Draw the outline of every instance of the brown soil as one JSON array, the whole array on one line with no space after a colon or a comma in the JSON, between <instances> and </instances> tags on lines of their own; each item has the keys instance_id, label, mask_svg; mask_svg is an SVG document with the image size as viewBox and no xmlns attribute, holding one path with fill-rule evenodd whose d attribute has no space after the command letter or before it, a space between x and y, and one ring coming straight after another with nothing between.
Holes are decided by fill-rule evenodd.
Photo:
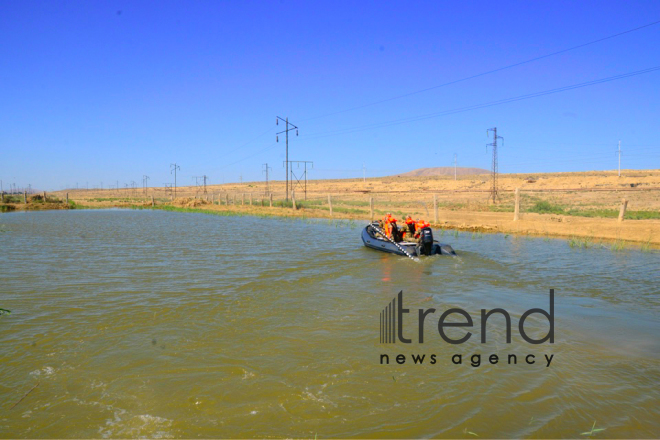
<instances>
[{"instance_id":1,"label":"brown soil","mask_svg":"<svg viewBox=\"0 0 660 440\"><path fill-rule=\"evenodd\" d=\"M660 220L626 220L619 222L617 218L585 217L572 215L536 214L528 211L540 200L560 205L566 210L606 210L618 212L622 198L628 199L628 211L660 211L660 170L622 170L622 178L612 171L572 173L526 174L499 175L499 199L495 205L490 201L489 192L492 183L489 175L448 176L420 177L391 177L360 179L313 180L307 182L307 206L295 211L290 208L249 206L250 193L255 204L269 203L264 182L249 182L207 186L207 195L198 187L178 187L175 206L215 210L226 210L258 214L330 218L326 197L331 194L335 218L344 218L366 220L370 217L368 201L373 197L376 217L388 211L433 220L433 196L437 200L439 211L437 227L462 230L545 236L576 237L591 240L622 240L660 246ZM69 191L69 197L86 206L107 206L150 205L151 196L155 197L157 206L171 202L171 194L163 188L150 188L146 195L128 190ZM284 199L285 181L271 181L269 187L275 201ZM521 189L521 220L513 221L514 188ZM304 199L303 187L297 186L296 197L299 202ZM228 197L230 205L224 206ZM216 204L209 203L212 197Z\"/></svg>"}]
</instances>

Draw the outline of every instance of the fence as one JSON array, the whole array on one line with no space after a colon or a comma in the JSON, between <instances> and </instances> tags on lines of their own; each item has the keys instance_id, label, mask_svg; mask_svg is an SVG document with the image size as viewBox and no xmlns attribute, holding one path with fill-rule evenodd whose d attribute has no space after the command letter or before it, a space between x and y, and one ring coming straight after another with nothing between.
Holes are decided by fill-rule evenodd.
<instances>
[{"instance_id":1,"label":"fence","mask_svg":"<svg viewBox=\"0 0 660 440\"><path fill-rule=\"evenodd\" d=\"M410 191L342 191L333 193L309 191L305 194L296 190L287 202L284 192L246 191L223 191L216 188L205 193L191 188L177 188L177 197L167 189L150 189L150 195L140 194L133 196L132 191L120 190L118 198L112 190L90 192L80 191L73 193L72 198L78 200L154 204L170 203L181 204L212 204L246 208L250 207L287 208L306 211L311 215L317 214L343 217L348 216L360 218L378 218L388 213L401 217L410 215L416 218L422 217L436 224L447 216L447 211L464 212L475 212L510 213L510 219L524 219L526 214L548 214L570 216L618 218L624 205L625 219L660 219L660 188L591 188L503 190L499 192L498 202L493 205L489 192L482 190Z\"/></svg>"}]
</instances>

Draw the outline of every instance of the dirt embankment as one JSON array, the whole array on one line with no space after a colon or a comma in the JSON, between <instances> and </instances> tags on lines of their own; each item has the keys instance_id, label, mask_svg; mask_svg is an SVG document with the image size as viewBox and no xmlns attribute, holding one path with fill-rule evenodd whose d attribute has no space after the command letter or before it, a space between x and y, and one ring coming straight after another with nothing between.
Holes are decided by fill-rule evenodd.
<instances>
[{"instance_id":1,"label":"dirt embankment","mask_svg":"<svg viewBox=\"0 0 660 440\"><path fill-rule=\"evenodd\" d=\"M70 191L69 197L82 205L92 207L151 206L152 197L156 207L169 205L174 207L233 212L248 215L300 216L330 218L329 194L333 209L332 218L368 220L371 216L371 202L376 219L389 211L398 217L409 214L417 218L424 218L439 227L458 230L551 236L589 240L629 241L650 245L660 245L660 170L622 170L622 177L613 171L536 174L501 174L499 180L500 193L496 203L492 203L489 191L492 183L489 175L441 176L391 177L360 179L312 180L307 182L307 192L299 185L295 186L298 209L293 210L290 203L285 203L285 182L249 182L207 186L205 194L201 187L178 187L176 199L172 200L173 192L164 188L150 188L146 191L126 190L110 190ZM520 188L520 220L514 221L515 189ZM623 197L628 201L625 221L617 221ZM438 221L433 223L436 205L438 210ZM275 207L269 207L271 193Z\"/></svg>"},{"instance_id":2,"label":"dirt embankment","mask_svg":"<svg viewBox=\"0 0 660 440\"><path fill-rule=\"evenodd\" d=\"M46 210L69 209L75 207L75 203L69 203L54 196L48 195L45 197L41 194L32 195L28 196L24 195L7 195L5 194L0 202L0 211L5 212L27 210Z\"/></svg>"}]
</instances>

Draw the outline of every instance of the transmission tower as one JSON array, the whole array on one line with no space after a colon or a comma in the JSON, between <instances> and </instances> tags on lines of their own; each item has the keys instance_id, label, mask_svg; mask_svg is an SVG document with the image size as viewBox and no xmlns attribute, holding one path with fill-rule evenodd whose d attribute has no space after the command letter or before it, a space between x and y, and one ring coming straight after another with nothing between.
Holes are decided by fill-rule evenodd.
<instances>
[{"instance_id":1,"label":"transmission tower","mask_svg":"<svg viewBox=\"0 0 660 440\"><path fill-rule=\"evenodd\" d=\"M487 137L490 131L494 132L493 133L493 142L486 145L488 146L492 146L492 154L493 152L492 161L492 183L490 195L492 199L493 203L495 203L499 197L498 192L498 171L497 140L501 138L503 142L503 137L497 135L497 128L495 127L487 130Z\"/></svg>"},{"instance_id":2,"label":"transmission tower","mask_svg":"<svg viewBox=\"0 0 660 440\"><path fill-rule=\"evenodd\" d=\"M313 161L289 161L290 168L291 174L291 190L294 191L297 185L303 189L304 193L305 200L307 200L306 195L307 197L307 166L309 163L313 169ZM293 164L297 164L297 167L300 168L300 164L304 164L304 170L301 176L297 176L293 169ZM302 181L300 180L304 180L304 186Z\"/></svg>"},{"instance_id":3,"label":"transmission tower","mask_svg":"<svg viewBox=\"0 0 660 440\"><path fill-rule=\"evenodd\" d=\"M204 175L202 176L194 176L193 179L195 179L196 187L198 187L202 188L202 192L205 194L207 193L207 189L206 187L208 176Z\"/></svg>"},{"instance_id":4,"label":"transmission tower","mask_svg":"<svg viewBox=\"0 0 660 440\"><path fill-rule=\"evenodd\" d=\"M266 163L262 165L264 167L263 168L262 172L265 173L266 179L266 191L265 195L269 196L268 195L270 194L269 183L269 170L272 170L272 167L269 167L267 163Z\"/></svg>"},{"instance_id":5,"label":"transmission tower","mask_svg":"<svg viewBox=\"0 0 660 440\"><path fill-rule=\"evenodd\" d=\"M143 175L143 191L145 195L147 194L148 182L148 181L150 178L149 176L145 175Z\"/></svg>"},{"instance_id":6,"label":"transmission tower","mask_svg":"<svg viewBox=\"0 0 660 440\"><path fill-rule=\"evenodd\" d=\"M173 172L174 176L174 198L176 198L176 175L178 170L180 170L180 166L179 166L175 163L174 163L170 165L171 175Z\"/></svg>"},{"instance_id":7,"label":"transmission tower","mask_svg":"<svg viewBox=\"0 0 660 440\"><path fill-rule=\"evenodd\" d=\"M287 169L286 170L286 200L289 201L289 170L288 165L289 167L288 150L288 131L295 129L296 131L296 136L298 136L298 127L288 122L288 116L285 120L278 116L277 115L276 120L276 125L278 125L280 120L285 121L286 129L280 132L276 133L276 141L279 142L278 135L282 133L286 133L286 157L285 161ZM291 126L293 128L288 128Z\"/></svg>"}]
</instances>

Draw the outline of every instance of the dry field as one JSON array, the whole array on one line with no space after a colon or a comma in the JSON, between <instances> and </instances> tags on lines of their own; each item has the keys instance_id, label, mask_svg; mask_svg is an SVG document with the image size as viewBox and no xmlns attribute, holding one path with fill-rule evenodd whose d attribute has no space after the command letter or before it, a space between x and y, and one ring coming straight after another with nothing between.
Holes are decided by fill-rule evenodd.
<instances>
[{"instance_id":1,"label":"dry field","mask_svg":"<svg viewBox=\"0 0 660 440\"><path fill-rule=\"evenodd\" d=\"M205 194L202 187L178 187L174 203L172 191L165 188L132 189L108 190L68 190L70 199L81 205L98 207L149 204L153 195L157 205L168 204L214 210L228 210L260 215L292 215L326 218L330 217L328 194L332 200L333 218L370 219L370 199L373 199L375 217L391 211L396 217L408 214L426 219L440 227L453 229L616 241L620 240L660 245L660 170L623 170L620 178L615 171L570 173L503 174L499 176L499 199L493 204L489 196L491 184L490 175L459 175L456 181L453 176L415 177L396 176L362 179L310 180L305 195L304 182L294 184L298 210L280 206L271 207L265 182L249 182L207 186ZM270 191L277 206L285 197L285 182L270 181ZM520 189L520 219L513 221L515 187ZM625 220L620 223L617 218L624 197L628 202ZM435 222L434 196L439 219ZM63 198L64 191L55 193Z\"/></svg>"}]
</instances>

